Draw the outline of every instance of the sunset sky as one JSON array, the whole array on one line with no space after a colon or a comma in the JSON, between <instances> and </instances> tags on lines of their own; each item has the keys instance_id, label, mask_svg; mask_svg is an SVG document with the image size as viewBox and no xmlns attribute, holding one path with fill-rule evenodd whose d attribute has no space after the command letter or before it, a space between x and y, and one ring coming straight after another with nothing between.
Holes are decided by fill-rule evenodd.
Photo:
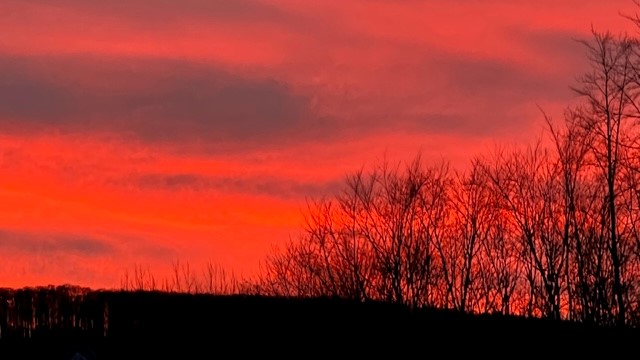
<instances>
[{"instance_id":1,"label":"sunset sky","mask_svg":"<svg viewBox=\"0 0 640 360\"><path fill-rule=\"evenodd\" d=\"M590 29L637 32L619 13L633 14L637 9L631 0L484 0L304 0L3 0L0 4L0 274L0 287L68 283L97 287L118 286L123 271L137 265L148 266L161 277L178 258L198 268L209 260L237 273L252 274L273 245L297 234L306 197L329 196L340 188L343 176L383 157L408 161L420 151L426 161L450 160L454 168L464 168L472 155L490 150L495 144L526 142L544 131L538 104L556 119L575 98L569 87L587 67L584 48L575 40L589 39Z\"/></svg>"}]
</instances>

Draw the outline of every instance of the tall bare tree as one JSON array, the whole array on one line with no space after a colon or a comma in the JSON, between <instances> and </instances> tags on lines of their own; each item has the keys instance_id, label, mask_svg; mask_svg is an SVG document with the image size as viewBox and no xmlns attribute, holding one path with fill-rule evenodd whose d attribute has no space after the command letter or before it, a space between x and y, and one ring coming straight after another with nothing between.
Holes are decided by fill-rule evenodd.
<instances>
[{"instance_id":1,"label":"tall bare tree","mask_svg":"<svg viewBox=\"0 0 640 360\"><path fill-rule=\"evenodd\" d=\"M526 277L529 283L528 314L532 315L538 311L546 316L559 319L561 310L561 294L563 287L562 272L566 264L564 251L568 250L563 246L556 220L560 210L557 202L558 192L558 170L554 162L550 161L548 153L538 145L505 155L498 159L499 164L487 173L495 190L500 195L502 206L517 232L516 236L520 239L520 250L525 267Z\"/></svg>"},{"instance_id":2,"label":"tall bare tree","mask_svg":"<svg viewBox=\"0 0 640 360\"><path fill-rule=\"evenodd\" d=\"M588 59L591 65L591 70L579 78L579 84L573 89L585 99L585 104L576 110L579 125L588 133L594 136L589 148L594 161L593 165L606 184L604 202L606 206L603 218L606 222L609 255L613 272L613 292L615 299L617 321L618 325L624 325L626 320L626 286L624 272L626 254L620 252L626 245L620 235L619 197L624 186L621 181L624 153L628 146L629 135L634 133L638 116L638 89L635 85L636 77L634 70L634 42L626 37L616 37L609 33L600 33L593 31L593 41L585 41Z\"/></svg>"},{"instance_id":3,"label":"tall bare tree","mask_svg":"<svg viewBox=\"0 0 640 360\"><path fill-rule=\"evenodd\" d=\"M435 245L440 256L444 281L447 291L447 296L453 307L462 311L472 310L478 307L482 299L478 288L482 272L481 265L478 261L482 246L487 242L496 219L497 214L492 207L492 200L489 188L483 170L478 161L474 161L468 173L457 173L449 190L446 236L436 238Z\"/></svg>"}]
</instances>

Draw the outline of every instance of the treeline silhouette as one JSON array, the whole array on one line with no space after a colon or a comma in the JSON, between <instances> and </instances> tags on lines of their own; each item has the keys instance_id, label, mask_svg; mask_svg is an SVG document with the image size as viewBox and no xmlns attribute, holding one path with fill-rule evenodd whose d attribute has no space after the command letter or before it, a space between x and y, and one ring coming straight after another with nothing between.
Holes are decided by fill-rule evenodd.
<instances>
[{"instance_id":1,"label":"treeline silhouette","mask_svg":"<svg viewBox=\"0 0 640 360\"><path fill-rule=\"evenodd\" d=\"M0 339L21 338L30 338L45 333L94 332L104 335L107 328L108 309L101 293L77 286L64 285L42 287L17 289L0 288Z\"/></svg>"},{"instance_id":2,"label":"treeline silhouette","mask_svg":"<svg viewBox=\"0 0 640 360\"><path fill-rule=\"evenodd\" d=\"M261 293L291 296L333 296L360 301L378 300L408 305L413 308L432 307L482 313L496 313L571 320L608 326L637 326L640 322L640 143L640 44L637 39L593 31L593 40L583 42L591 66L572 89L580 96L580 103L566 109L563 121L555 121L543 113L548 131L534 144L512 149L500 149L489 155L475 157L466 171L451 170L446 162L427 166L420 158L403 165L384 161L348 176L343 191L330 198L309 201L303 233L268 259L259 285Z\"/></svg>"}]
</instances>

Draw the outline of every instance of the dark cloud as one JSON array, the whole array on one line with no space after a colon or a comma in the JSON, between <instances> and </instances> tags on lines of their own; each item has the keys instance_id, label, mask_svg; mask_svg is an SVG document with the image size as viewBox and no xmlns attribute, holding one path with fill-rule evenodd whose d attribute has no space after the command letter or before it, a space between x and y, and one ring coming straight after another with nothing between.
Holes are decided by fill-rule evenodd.
<instances>
[{"instance_id":1,"label":"dark cloud","mask_svg":"<svg viewBox=\"0 0 640 360\"><path fill-rule=\"evenodd\" d=\"M200 18L210 21L259 21L263 20L280 21L285 17L285 13L276 7L257 0L121 0L111 0L107 1L93 0L60 0L53 2L45 0L31 0L28 5L34 5L44 8L49 7L59 9L65 9L83 15L79 18L88 16L110 17L122 23L124 19L131 25L139 27L151 27L156 30L167 26L170 22L178 20L196 20ZM7 7L25 5L24 1L18 0L8 0Z\"/></svg>"},{"instance_id":2,"label":"dark cloud","mask_svg":"<svg viewBox=\"0 0 640 360\"><path fill-rule=\"evenodd\" d=\"M567 99L570 92L568 86L571 84L562 84L555 78L547 74L509 62L491 59L477 59L458 56L440 60L438 65L445 73L456 95L462 97L481 98L485 100L494 102L494 108L508 109L513 104L519 104L523 102L537 102Z\"/></svg>"},{"instance_id":3,"label":"dark cloud","mask_svg":"<svg viewBox=\"0 0 640 360\"><path fill-rule=\"evenodd\" d=\"M0 61L0 116L4 121L11 120L32 120L46 122L56 122L62 119L68 118L70 105L73 100L70 91L46 78L47 74L35 73L26 59L8 57L2 57Z\"/></svg>"},{"instance_id":4,"label":"dark cloud","mask_svg":"<svg viewBox=\"0 0 640 360\"><path fill-rule=\"evenodd\" d=\"M206 176L195 174L148 174L126 181L133 182L140 188L149 188L173 191L180 190L203 191L212 189L229 193L242 193L266 195L284 198L300 199L306 196L317 197L331 194L341 188L343 183L340 178L330 182L319 183L303 182L287 179L265 178L241 178Z\"/></svg>"},{"instance_id":5,"label":"dark cloud","mask_svg":"<svg viewBox=\"0 0 640 360\"><path fill-rule=\"evenodd\" d=\"M243 78L209 66L169 60L147 60L124 58L100 59L90 57L52 58L0 57L0 119L10 128L8 120L21 120L14 130L36 131L53 127L61 131L110 131L151 141L166 140L176 141L199 140L216 142L269 141L314 131L314 120L307 99L293 93L286 84L273 80L259 80Z\"/></svg>"},{"instance_id":6,"label":"dark cloud","mask_svg":"<svg viewBox=\"0 0 640 360\"><path fill-rule=\"evenodd\" d=\"M0 125L6 131L109 132L150 142L170 142L184 146L194 143L205 144L208 148L237 151L309 141L331 141L364 136L371 133L413 131L459 135L474 135L492 134L502 129L517 129L519 119L514 118L524 105L569 100L573 95L569 89L574 73L559 78L557 73L530 69L516 63L449 53L432 49L400 47L397 51L416 55L406 67L399 63L385 70L402 82L408 79L425 85L396 95L393 90L382 88L362 95L355 91L344 95L331 94L325 108L340 107L349 119L342 119L340 115L322 116L311 100L319 89L306 89L304 94L296 92L288 83L273 78L241 76L210 65L179 60L83 56L0 57ZM514 30L513 34L538 53L541 58L549 58L550 64L575 61L578 45L569 33L530 33ZM417 111L412 109L421 104L426 105Z\"/></svg>"},{"instance_id":7,"label":"dark cloud","mask_svg":"<svg viewBox=\"0 0 640 360\"><path fill-rule=\"evenodd\" d=\"M414 82L425 84L407 97L399 97L395 103L396 109L380 107L380 116L370 119L373 126L396 131L419 132L469 136L480 136L521 131L524 121L530 121L531 107L535 104L543 105L552 102L568 102L576 96L571 92L570 87L577 74L569 72L564 76L559 76L554 64L554 55L557 62L574 60L576 56L570 51L554 54L548 53L553 50L540 48L539 53L540 58L549 57L549 69L531 68L521 64L505 60L466 56L462 54L423 50L413 51L424 59L419 64L405 71L415 75ZM558 44L573 41L568 34L556 34ZM396 117L388 115L396 113Z\"/></svg>"},{"instance_id":8,"label":"dark cloud","mask_svg":"<svg viewBox=\"0 0 640 360\"><path fill-rule=\"evenodd\" d=\"M64 235L44 235L11 231L5 230L0 230L0 249L17 251L35 255L49 255L53 256L60 253L73 253L85 256L97 256L108 255L114 252L113 246L105 241L88 237L82 236L77 237Z\"/></svg>"},{"instance_id":9,"label":"dark cloud","mask_svg":"<svg viewBox=\"0 0 640 360\"><path fill-rule=\"evenodd\" d=\"M548 60L549 64L555 67L557 63L565 63L574 65L587 63L586 56L587 52L585 47L582 42L591 40L591 37L579 32L537 29L533 30L519 27L512 27L507 29L506 34L511 38L529 48L540 58Z\"/></svg>"},{"instance_id":10,"label":"dark cloud","mask_svg":"<svg viewBox=\"0 0 640 360\"><path fill-rule=\"evenodd\" d=\"M413 81L417 83L415 91L404 94L385 91L369 98L342 99L343 108L348 109L350 103L368 105L356 109L358 121L352 121L344 124L341 130L344 136L358 136L366 133L377 132L395 133L402 132L477 137L521 131L524 121L530 121L532 106L560 101L569 101L573 95L569 88L570 83L568 79L559 79L556 75L541 73L519 65L497 60L465 58L451 54L437 54L431 53L429 58L425 57L423 62L401 72L413 74Z\"/></svg>"}]
</instances>

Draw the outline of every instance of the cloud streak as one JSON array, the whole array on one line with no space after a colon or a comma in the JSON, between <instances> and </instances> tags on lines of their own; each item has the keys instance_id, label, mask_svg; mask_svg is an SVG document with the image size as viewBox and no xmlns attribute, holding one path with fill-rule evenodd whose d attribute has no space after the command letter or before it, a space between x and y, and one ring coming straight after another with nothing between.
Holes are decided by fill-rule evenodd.
<instances>
[{"instance_id":1,"label":"cloud streak","mask_svg":"<svg viewBox=\"0 0 640 360\"><path fill-rule=\"evenodd\" d=\"M237 141L277 138L303 128L301 122L311 116L306 99L291 92L287 85L274 80L255 80L242 78L211 67L175 61L126 59L66 58L32 58L6 57L0 59L0 118L6 122L16 119L22 120L17 129L29 128L33 130L54 128L65 131L106 131L135 134L139 138L150 140L184 140Z\"/></svg>"},{"instance_id":2,"label":"cloud streak","mask_svg":"<svg viewBox=\"0 0 640 360\"><path fill-rule=\"evenodd\" d=\"M15 251L34 256L38 255L54 257L61 253L65 254L69 253L84 256L93 257L104 256L113 254L115 250L112 244L108 241L84 237L83 235L78 236L58 234L37 234L7 230L0 230L0 252Z\"/></svg>"},{"instance_id":3,"label":"cloud streak","mask_svg":"<svg viewBox=\"0 0 640 360\"><path fill-rule=\"evenodd\" d=\"M171 192L183 190L200 192L215 191L227 193L243 194L267 196L275 196L285 199L303 199L307 197L315 198L328 194L336 194L341 187L342 181L337 180L324 183L313 181L303 182L285 178L245 177L207 176L186 173L182 174L149 174L138 177L133 180L137 187L143 189L158 189Z\"/></svg>"},{"instance_id":4,"label":"cloud streak","mask_svg":"<svg viewBox=\"0 0 640 360\"><path fill-rule=\"evenodd\" d=\"M105 132L129 136L145 141L195 142L214 144L222 143L258 147L283 143L341 139L345 136L411 129L431 133L448 133L491 132L503 127L504 112L527 101L540 102L567 98L568 88L558 87L549 75L529 72L524 67L496 60L469 59L460 55L431 53L413 66L414 77L411 81L432 85L422 89L419 83L404 84L414 91L407 94L389 94L386 101L380 98L382 94L345 94L323 106L341 110L337 114L316 109L312 101L322 89L309 91L295 90L293 85L272 78L254 79L237 75L216 67L182 61L158 59L75 57L0 57L0 122L7 131ZM473 116L460 110L473 109L474 113L486 103L488 93L493 100L491 116ZM396 116L395 121L388 121L389 116Z\"/></svg>"}]
</instances>

